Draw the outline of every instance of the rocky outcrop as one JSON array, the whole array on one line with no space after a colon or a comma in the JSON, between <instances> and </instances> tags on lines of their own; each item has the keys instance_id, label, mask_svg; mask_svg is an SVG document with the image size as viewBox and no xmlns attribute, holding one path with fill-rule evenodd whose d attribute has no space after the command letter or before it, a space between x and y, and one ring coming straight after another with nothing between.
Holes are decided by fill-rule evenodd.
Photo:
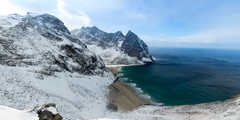
<instances>
[{"instance_id":1,"label":"rocky outcrop","mask_svg":"<svg viewBox=\"0 0 240 120\"><path fill-rule=\"evenodd\" d=\"M38 110L37 115L38 113L39 120L63 120L63 117L58 113L56 109L56 105L54 106L45 105L43 109Z\"/></svg>"},{"instance_id":2,"label":"rocky outcrop","mask_svg":"<svg viewBox=\"0 0 240 120\"><path fill-rule=\"evenodd\" d=\"M153 62L152 56L149 54L148 47L144 42L144 41L140 39L137 35L130 31L128 32L126 36L120 31L113 33L108 33L101 30L94 26L95 27L84 27L80 29L77 30L73 30L71 33L85 43L90 49L96 53L101 56L106 64L136 64L149 63Z\"/></svg>"},{"instance_id":3,"label":"rocky outcrop","mask_svg":"<svg viewBox=\"0 0 240 120\"><path fill-rule=\"evenodd\" d=\"M136 57L141 60L145 62L151 62L149 63L153 62L152 56L149 54L148 47L145 42L141 39L134 33L131 31L129 31L126 36L126 38L121 47L122 50L130 56L132 57Z\"/></svg>"},{"instance_id":4,"label":"rocky outcrop","mask_svg":"<svg viewBox=\"0 0 240 120\"><path fill-rule=\"evenodd\" d=\"M63 120L63 117L58 113L56 105L57 104L51 103L47 104L45 104L41 106L37 106L35 107L30 111L28 112L33 112L37 113L39 120Z\"/></svg>"}]
</instances>

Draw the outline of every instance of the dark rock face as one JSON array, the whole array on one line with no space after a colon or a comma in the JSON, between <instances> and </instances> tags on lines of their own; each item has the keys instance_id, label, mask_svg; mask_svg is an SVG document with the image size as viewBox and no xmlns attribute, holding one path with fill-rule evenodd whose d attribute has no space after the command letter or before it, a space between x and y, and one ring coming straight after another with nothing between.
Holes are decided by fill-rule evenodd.
<instances>
[{"instance_id":1,"label":"dark rock face","mask_svg":"<svg viewBox=\"0 0 240 120\"><path fill-rule=\"evenodd\" d=\"M57 111L56 108L56 104L50 103L51 104L46 104L44 105L39 108L37 107L33 109L38 111L37 112L39 120L63 120L63 117L58 113L53 113L53 112L48 110L48 108L52 107L52 110L53 108L56 112Z\"/></svg>"},{"instance_id":2,"label":"dark rock face","mask_svg":"<svg viewBox=\"0 0 240 120\"><path fill-rule=\"evenodd\" d=\"M116 112L118 111L118 106L114 104L109 103L107 106L108 109L113 111Z\"/></svg>"},{"instance_id":3,"label":"dark rock face","mask_svg":"<svg viewBox=\"0 0 240 120\"><path fill-rule=\"evenodd\" d=\"M39 120L53 120L54 116L52 113L46 110L42 111L39 111L38 114Z\"/></svg>"},{"instance_id":4,"label":"dark rock face","mask_svg":"<svg viewBox=\"0 0 240 120\"><path fill-rule=\"evenodd\" d=\"M105 70L104 64L100 58L86 48L88 47L78 39L72 36L67 28L65 27L64 23L57 18L51 15L46 14L34 16L28 15L22 18L20 22L14 26L7 28L0 29L0 64L12 66L40 66L44 72L50 75L55 72L65 70L71 72L76 72L86 74L102 74Z\"/></svg>"},{"instance_id":5,"label":"dark rock face","mask_svg":"<svg viewBox=\"0 0 240 120\"><path fill-rule=\"evenodd\" d=\"M63 50L65 52L66 56L62 56L60 57L62 61L62 64L66 70L73 72L71 71L77 71L81 73L90 74L94 74L93 71L97 68L104 69L104 64L98 61L100 60L101 60L101 59L94 55L95 56L91 56L89 57L84 55L81 50L73 46L67 45L63 45L65 46L61 46L61 50ZM64 63L64 59L69 59L67 58L71 58L74 63L78 63L81 67L75 66L64 66L65 65ZM71 69L68 68L70 67Z\"/></svg>"},{"instance_id":6,"label":"dark rock face","mask_svg":"<svg viewBox=\"0 0 240 120\"><path fill-rule=\"evenodd\" d=\"M144 41L140 39L137 35L130 31L129 31L126 36L126 38L121 47L122 50L130 56L139 58L140 59L144 58L148 58L152 60L150 53L149 55L148 47L144 42Z\"/></svg>"},{"instance_id":7,"label":"dark rock face","mask_svg":"<svg viewBox=\"0 0 240 120\"><path fill-rule=\"evenodd\" d=\"M56 114L56 115L51 112L47 110L43 110L45 111L39 111L38 114L39 120L63 120L62 116L58 114Z\"/></svg>"}]
</instances>

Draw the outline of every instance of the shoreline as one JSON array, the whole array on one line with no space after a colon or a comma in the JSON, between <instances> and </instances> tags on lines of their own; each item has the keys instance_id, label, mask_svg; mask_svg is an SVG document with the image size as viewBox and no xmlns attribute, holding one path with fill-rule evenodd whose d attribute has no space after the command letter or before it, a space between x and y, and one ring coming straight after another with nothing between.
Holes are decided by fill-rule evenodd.
<instances>
[{"instance_id":1,"label":"shoreline","mask_svg":"<svg viewBox=\"0 0 240 120\"><path fill-rule=\"evenodd\" d=\"M109 102L107 107L113 111L118 111L125 112L134 110L139 107L145 105L150 105L152 104L151 100L146 99L141 96L137 94L136 89L131 86L127 84L120 81L118 77L116 77L116 79L108 88L110 89L108 98ZM116 76L117 74L117 73L121 67L130 66L140 66L138 65L112 65L110 66L105 66Z\"/></svg>"},{"instance_id":2,"label":"shoreline","mask_svg":"<svg viewBox=\"0 0 240 120\"><path fill-rule=\"evenodd\" d=\"M147 64L132 64L128 65L122 64L118 64L120 65L105 65L107 68L112 67L124 67L137 66L143 66Z\"/></svg>"},{"instance_id":3,"label":"shoreline","mask_svg":"<svg viewBox=\"0 0 240 120\"><path fill-rule=\"evenodd\" d=\"M109 86L109 90L110 89L116 88L116 86L121 86L117 88L121 90L120 91L123 89L127 89L130 95L128 96L135 96L137 100L138 99L143 99L145 101L149 101L146 103L141 105L145 105L148 104L146 105L161 106L163 105L156 105L152 103L155 103L150 100L146 99L141 96L137 94L136 90L133 86L129 85L126 83L124 83L117 79L118 80L116 80ZM144 64L133 64L131 65L106 65L107 68L116 76L118 71L123 67L140 66L146 65ZM224 103L224 102L233 100L238 99L240 98L240 94L237 94L228 99L222 101L218 101L208 102L196 104L185 104L191 106L202 104L213 104L221 102ZM175 106L165 106L168 107L184 106L186 105L177 105ZM140 105L136 107L136 108L140 106L142 106Z\"/></svg>"},{"instance_id":4,"label":"shoreline","mask_svg":"<svg viewBox=\"0 0 240 120\"><path fill-rule=\"evenodd\" d=\"M148 105L152 103L149 100L145 99L137 94L136 93L134 89L130 86L117 80L112 84L109 87L110 91L109 96L109 104L108 108L112 109L114 111L118 111L125 112L134 110L139 107L143 105Z\"/></svg>"},{"instance_id":5,"label":"shoreline","mask_svg":"<svg viewBox=\"0 0 240 120\"><path fill-rule=\"evenodd\" d=\"M155 104L149 100L142 98L141 97L141 96L137 94L134 87L126 84L117 79L109 86L110 93L109 91L109 93L108 100L109 98L109 103L107 107L111 110L115 112L123 112L123 113L135 111L136 112L140 112L139 116L142 117L140 114L147 114L150 116L141 119L155 119L160 118L166 120L173 120L177 119L182 120L197 120L201 119L206 120L210 120L210 118L216 118L217 116L221 116L221 118L225 118L229 116L230 112L232 114L238 114L240 103L240 94L233 96L229 99L222 101L207 102L205 103L195 104L181 105L171 106L161 105ZM118 67L118 71L120 68L122 67ZM237 116L238 115L234 116L232 117L237 117ZM231 120L236 120L234 119L228 119ZM238 116L239 119L240 117L240 116Z\"/></svg>"}]
</instances>

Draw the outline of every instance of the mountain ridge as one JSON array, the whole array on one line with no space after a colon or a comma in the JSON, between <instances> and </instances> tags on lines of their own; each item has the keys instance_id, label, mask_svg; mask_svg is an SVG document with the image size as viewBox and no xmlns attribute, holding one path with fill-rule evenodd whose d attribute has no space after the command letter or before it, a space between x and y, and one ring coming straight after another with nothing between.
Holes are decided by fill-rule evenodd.
<instances>
[{"instance_id":1,"label":"mountain ridge","mask_svg":"<svg viewBox=\"0 0 240 120\"><path fill-rule=\"evenodd\" d=\"M92 46L89 48L103 58L109 59L111 60L104 60L106 64L127 64L125 65L132 64L146 64L151 63L154 61L148 50L148 47L145 42L141 39L134 33L131 31L127 31L129 32L125 35L120 31L119 31L112 33L108 33L101 30L95 26L91 27L82 27L81 29L77 29L70 32L76 37L83 41L88 46ZM106 51L106 49L111 49L113 53L109 55L109 51ZM131 35L135 37L133 37L129 36ZM97 49L98 51L94 50ZM101 51L103 52L98 52Z\"/></svg>"}]
</instances>

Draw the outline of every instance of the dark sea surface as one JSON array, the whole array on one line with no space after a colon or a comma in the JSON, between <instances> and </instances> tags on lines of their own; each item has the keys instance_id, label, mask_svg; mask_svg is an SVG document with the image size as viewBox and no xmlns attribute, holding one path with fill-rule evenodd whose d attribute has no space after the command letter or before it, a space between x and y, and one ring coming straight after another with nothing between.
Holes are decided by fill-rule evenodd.
<instances>
[{"instance_id":1,"label":"dark sea surface","mask_svg":"<svg viewBox=\"0 0 240 120\"><path fill-rule=\"evenodd\" d=\"M141 89L143 93L149 95L153 101L167 105L179 105L194 104L217 101L222 101L230 98L235 95L240 94L240 51L236 50L223 50L209 49L171 48L152 48L151 51L152 55L157 58L157 61L153 64L145 66L123 67L121 73L123 73L121 78L129 78L124 82L136 84L136 87Z\"/></svg>"}]
</instances>

